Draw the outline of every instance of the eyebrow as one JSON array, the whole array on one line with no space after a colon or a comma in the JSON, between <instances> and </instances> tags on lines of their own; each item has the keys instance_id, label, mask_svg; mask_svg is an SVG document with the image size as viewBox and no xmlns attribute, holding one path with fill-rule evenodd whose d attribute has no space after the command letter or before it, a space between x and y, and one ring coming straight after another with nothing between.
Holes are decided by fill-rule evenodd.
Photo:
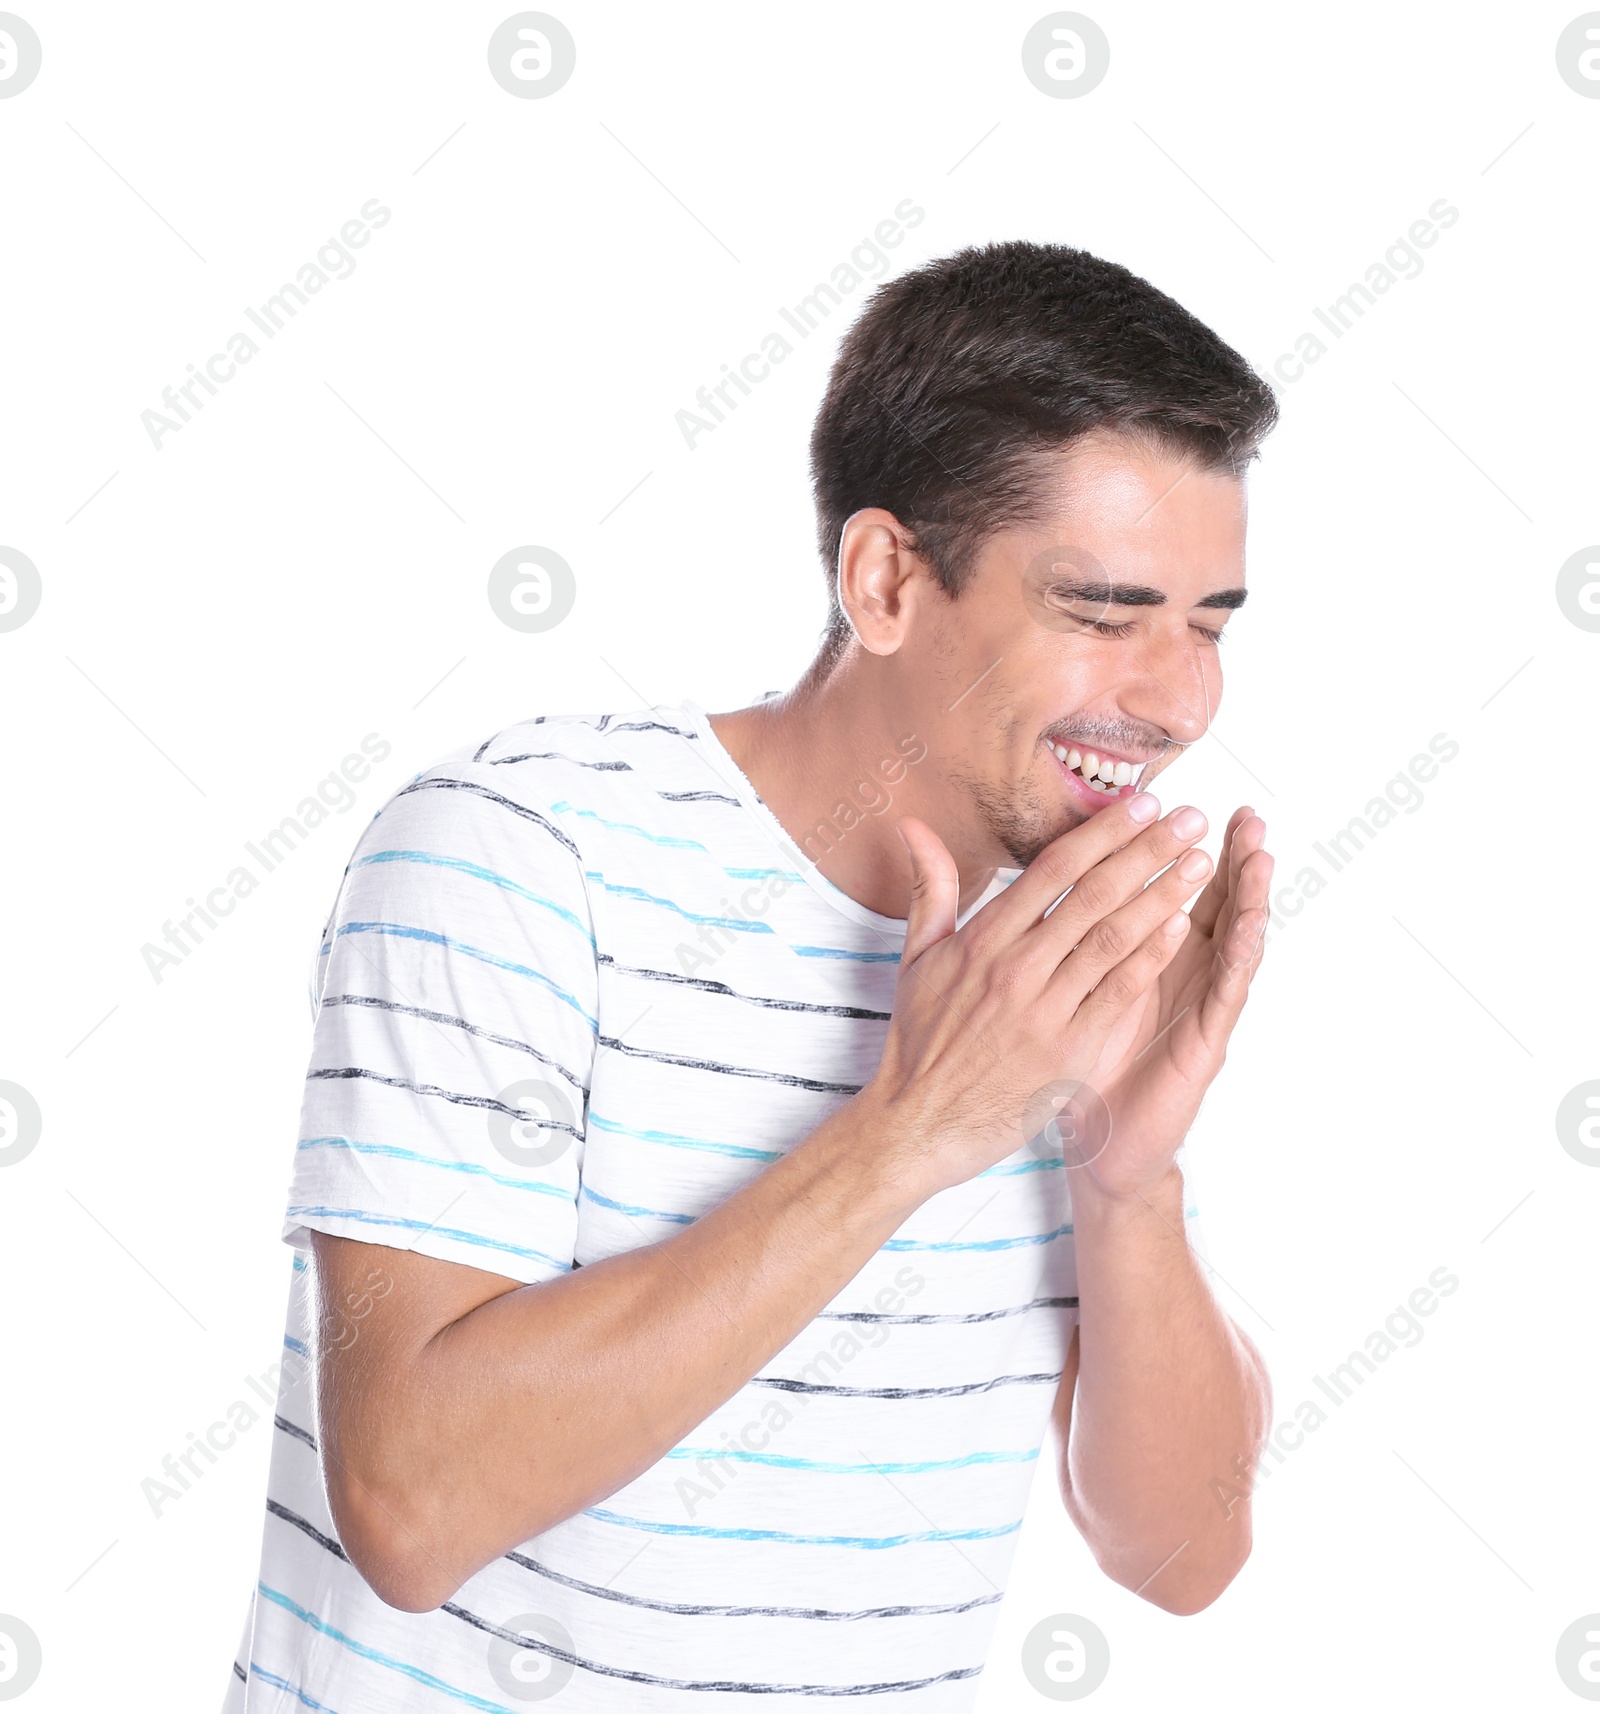
<instances>
[{"instance_id":1,"label":"eyebrow","mask_svg":"<svg viewBox=\"0 0 1600 1714\"><path fill-rule=\"evenodd\" d=\"M1165 592L1152 586L1070 581L1051 585L1051 592L1059 598L1082 601L1098 605L1112 605L1136 607L1151 607L1165 605L1168 599ZM1194 604L1198 608L1235 610L1244 604L1248 593L1242 586L1213 592Z\"/></svg>"}]
</instances>

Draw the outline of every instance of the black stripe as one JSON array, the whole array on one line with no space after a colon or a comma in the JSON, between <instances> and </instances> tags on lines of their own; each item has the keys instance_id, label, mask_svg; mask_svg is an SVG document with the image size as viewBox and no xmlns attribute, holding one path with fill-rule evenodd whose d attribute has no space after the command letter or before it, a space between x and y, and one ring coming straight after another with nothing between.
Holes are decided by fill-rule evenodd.
<instances>
[{"instance_id":1,"label":"black stripe","mask_svg":"<svg viewBox=\"0 0 1600 1714\"><path fill-rule=\"evenodd\" d=\"M820 1312L816 1318L898 1325L927 1324L959 1324L987 1322L1026 1313L1037 1308L1079 1307L1078 1296L1038 1298L1026 1304L983 1312L959 1313L884 1314L868 1312Z\"/></svg>"},{"instance_id":2,"label":"black stripe","mask_svg":"<svg viewBox=\"0 0 1600 1714\"><path fill-rule=\"evenodd\" d=\"M689 739L698 739L698 732L684 730L666 723L650 720L611 724L617 717L615 711L600 715L598 722L591 722L574 715L553 714L531 717L504 731L513 731L523 726L557 722L586 727L597 732L607 733L634 730L661 730ZM501 733L496 733L482 745L473 760L478 760Z\"/></svg>"},{"instance_id":3,"label":"black stripe","mask_svg":"<svg viewBox=\"0 0 1600 1714\"><path fill-rule=\"evenodd\" d=\"M582 1081L563 1066L527 1043L489 1031L462 1018L422 1008L402 1004L373 996L350 994L324 996L320 1003L322 1007L339 1004L369 1006L400 1013L435 1023L461 1029L479 1038L510 1049L528 1054L564 1078L587 1099L588 1091Z\"/></svg>"},{"instance_id":4,"label":"black stripe","mask_svg":"<svg viewBox=\"0 0 1600 1714\"><path fill-rule=\"evenodd\" d=\"M248 1682L246 1672L239 1662L236 1660L233 1664L233 1671L242 1682Z\"/></svg>"},{"instance_id":5,"label":"black stripe","mask_svg":"<svg viewBox=\"0 0 1600 1714\"><path fill-rule=\"evenodd\" d=\"M677 802L711 802L726 803L738 808L744 807L738 798L723 794L707 791L672 792L658 791L657 795L668 801Z\"/></svg>"},{"instance_id":6,"label":"black stripe","mask_svg":"<svg viewBox=\"0 0 1600 1714\"><path fill-rule=\"evenodd\" d=\"M339 1543L321 1532L307 1520L299 1516L269 1497L267 1501L267 1508L269 1512L296 1527L330 1553L345 1563L350 1564L349 1556Z\"/></svg>"},{"instance_id":7,"label":"black stripe","mask_svg":"<svg viewBox=\"0 0 1600 1714\"><path fill-rule=\"evenodd\" d=\"M599 952L598 963L612 967L616 974L647 980L687 986L754 1005L780 1010L841 1017L858 1020L887 1021L892 1014L860 1007L816 1003L745 994L735 990L720 982L675 973L622 965L607 953Z\"/></svg>"},{"instance_id":8,"label":"black stripe","mask_svg":"<svg viewBox=\"0 0 1600 1714\"><path fill-rule=\"evenodd\" d=\"M508 765L530 760L561 760L577 766L599 771L634 771L629 763L619 760L592 762L561 752L528 752L495 759L490 765Z\"/></svg>"},{"instance_id":9,"label":"black stripe","mask_svg":"<svg viewBox=\"0 0 1600 1714\"><path fill-rule=\"evenodd\" d=\"M601 715L599 724L571 714L549 714L530 717L517 723L517 727L506 729L509 731L518 729L522 726L543 724L554 722L586 727L595 731L604 730L604 725L614 717L613 712Z\"/></svg>"},{"instance_id":10,"label":"black stripe","mask_svg":"<svg viewBox=\"0 0 1600 1714\"><path fill-rule=\"evenodd\" d=\"M963 1396L986 1392L1006 1385L1053 1383L1059 1381L1062 1371L1050 1373L1007 1375L984 1381L925 1388L857 1388L818 1383L809 1383L777 1377L753 1376L748 1384L792 1392L836 1396L893 1399L904 1399Z\"/></svg>"},{"instance_id":11,"label":"black stripe","mask_svg":"<svg viewBox=\"0 0 1600 1714\"><path fill-rule=\"evenodd\" d=\"M795 1694L825 1696L846 1696L919 1689L934 1684L977 1676L982 1666L962 1668L916 1680L845 1686L680 1680L608 1666L563 1651L541 1638L529 1638L488 1621L457 1604L446 1601L439 1609L483 1632L520 1646L534 1647L556 1659L599 1675L662 1688L766 1694ZM680 1613L703 1613L724 1616L873 1617L879 1613L823 1614L801 1609L688 1608L623 1597L631 1604ZM310 1523L277 1502L268 1499L268 1511L292 1525L346 1564L352 1563L341 1546ZM998 1593L966 1603L945 1607L885 1609L880 1613L946 1613L963 1611L1000 1600ZM557 1575L516 1553L504 1557L574 1588L603 1595L615 1594Z\"/></svg>"},{"instance_id":12,"label":"black stripe","mask_svg":"<svg viewBox=\"0 0 1600 1714\"><path fill-rule=\"evenodd\" d=\"M317 1443L313 1436L305 1429L291 1422L280 1414L274 1416L275 1428L301 1441L313 1451L317 1452Z\"/></svg>"},{"instance_id":13,"label":"black stripe","mask_svg":"<svg viewBox=\"0 0 1600 1714\"><path fill-rule=\"evenodd\" d=\"M328 1080L367 1079L383 1085L416 1094L440 1098L456 1104L502 1113L523 1123L530 1117L525 1109L507 1104L496 1098L449 1091L437 1086L416 1083L410 1080L382 1074L367 1068L346 1066L340 1067L314 1068L307 1073L307 1081ZM574 1125L551 1118L538 1121L543 1128L565 1131L579 1140L583 1132Z\"/></svg>"},{"instance_id":14,"label":"black stripe","mask_svg":"<svg viewBox=\"0 0 1600 1714\"><path fill-rule=\"evenodd\" d=\"M658 730L691 740L698 740L699 733L683 729L663 722L653 721L622 722L609 727L608 732Z\"/></svg>"},{"instance_id":15,"label":"black stripe","mask_svg":"<svg viewBox=\"0 0 1600 1714\"><path fill-rule=\"evenodd\" d=\"M917 1690L936 1684L975 1677L983 1671L982 1664L911 1680L845 1685L791 1683L785 1684L727 1680L691 1680L672 1678L599 1663L562 1649L540 1637L523 1635L491 1622L453 1603L445 1602L439 1609L487 1634L600 1676L653 1687L690 1691L823 1696L853 1696Z\"/></svg>"},{"instance_id":16,"label":"black stripe","mask_svg":"<svg viewBox=\"0 0 1600 1714\"><path fill-rule=\"evenodd\" d=\"M687 1056L675 1055L631 1046L616 1038L600 1035L596 1038L600 1045L628 1055L686 1068L773 1082L820 1093L840 1093L852 1095L860 1092L861 1085L836 1083L785 1073L733 1066Z\"/></svg>"},{"instance_id":17,"label":"black stripe","mask_svg":"<svg viewBox=\"0 0 1600 1714\"><path fill-rule=\"evenodd\" d=\"M519 1567L576 1592L628 1606L680 1616L705 1617L771 1617L829 1621L852 1621L884 1618L956 1615L1000 1602L1003 1592L997 1591L957 1603L889 1606L855 1610L798 1607L686 1603L665 1601L590 1583L557 1571L514 1549L502 1556ZM268 1510L301 1530L340 1559L350 1562L342 1547L280 1503L268 1499Z\"/></svg>"},{"instance_id":18,"label":"black stripe","mask_svg":"<svg viewBox=\"0 0 1600 1714\"><path fill-rule=\"evenodd\" d=\"M542 827L571 852L581 865L583 861L579 848L566 832L535 811L477 783L449 778L436 778L416 781L402 789L396 796L426 789L459 790L480 796Z\"/></svg>"},{"instance_id":19,"label":"black stripe","mask_svg":"<svg viewBox=\"0 0 1600 1714\"><path fill-rule=\"evenodd\" d=\"M503 1556L520 1566L558 1584L589 1595L627 1605L684 1616L737 1617L777 1617L827 1621L844 1621L909 1616L934 1616L963 1613L1002 1600L1000 1591L957 1603L933 1605L906 1605L850 1610L773 1606L712 1605L670 1602L622 1592L610 1587L593 1585L554 1570L514 1550Z\"/></svg>"}]
</instances>

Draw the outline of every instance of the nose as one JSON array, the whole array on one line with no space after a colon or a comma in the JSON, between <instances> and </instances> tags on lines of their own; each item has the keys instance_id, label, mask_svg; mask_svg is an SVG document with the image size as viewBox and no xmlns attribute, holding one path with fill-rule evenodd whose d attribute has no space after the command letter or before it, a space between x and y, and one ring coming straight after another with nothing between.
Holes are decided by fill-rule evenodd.
<instances>
[{"instance_id":1,"label":"nose","mask_svg":"<svg viewBox=\"0 0 1600 1714\"><path fill-rule=\"evenodd\" d=\"M1148 639L1130 665L1130 676L1118 700L1125 714L1165 731L1176 743L1193 743L1206 733L1220 703L1222 688L1221 668L1216 645L1195 640L1186 625L1181 632L1164 632Z\"/></svg>"}]
</instances>

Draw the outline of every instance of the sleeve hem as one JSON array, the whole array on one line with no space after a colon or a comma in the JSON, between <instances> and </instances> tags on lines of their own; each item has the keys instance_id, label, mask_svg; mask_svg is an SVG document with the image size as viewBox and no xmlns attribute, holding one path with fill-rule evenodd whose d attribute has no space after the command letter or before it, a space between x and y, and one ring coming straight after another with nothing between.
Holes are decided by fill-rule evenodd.
<instances>
[{"instance_id":1,"label":"sleeve hem","mask_svg":"<svg viewBox=\"0 0 1600 1714\"><path fill-rule=\"evenodd\" d=\"M314 1231L419 1254L510 1278L521 1284L535 1284L566 1275L574 1263L538 1251L451 1228L434 1226L400 1215L390 1215L367 1210L318 1206L292 1208L284 1219L281 1238L298 1252L310 1252L310 1234Z\"/></svg>"}]
</instances>

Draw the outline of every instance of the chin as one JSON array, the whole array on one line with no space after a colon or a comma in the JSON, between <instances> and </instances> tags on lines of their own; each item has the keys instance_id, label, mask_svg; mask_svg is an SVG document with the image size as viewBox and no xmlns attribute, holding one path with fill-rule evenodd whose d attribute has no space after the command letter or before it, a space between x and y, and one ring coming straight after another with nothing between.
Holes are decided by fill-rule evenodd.
<instances>
[{"instance_id":1,"label":"chin","mask_svg":"<svg viewBox=\"0 0 1600 1714\"><path fill-rule=\"evenodd\" d=\"M1008 845L1007 850L1012 866L1024 870L1054 841L1075 828L1084 825L1091 817L1084 816L1066 822L1049 833L1016 845Z\"/></svg>"}]
</instances>

